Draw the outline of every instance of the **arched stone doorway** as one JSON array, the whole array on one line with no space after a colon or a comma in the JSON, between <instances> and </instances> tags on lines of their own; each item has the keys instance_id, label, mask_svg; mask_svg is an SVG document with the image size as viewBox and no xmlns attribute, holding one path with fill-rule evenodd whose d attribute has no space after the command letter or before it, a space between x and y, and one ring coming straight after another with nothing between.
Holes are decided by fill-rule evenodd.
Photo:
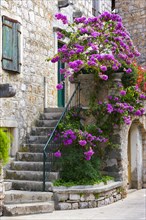
<instances>
[{"instance_id":1,"label":"arched stone doorway","mask_svg":"<svg viewBox=\"0 0 146 220\"><path fill-rule=\"evenodd\" d=\"M132 123L132 124L129 130L128 141L127 154L128 164L127 162L128 176L128 188L134 188L138 189L142 188L142 180L143 162L143 158L142 151L143 153L142 140L142 134L140 126L136 123Z\"/></svg>"}]
</instances>

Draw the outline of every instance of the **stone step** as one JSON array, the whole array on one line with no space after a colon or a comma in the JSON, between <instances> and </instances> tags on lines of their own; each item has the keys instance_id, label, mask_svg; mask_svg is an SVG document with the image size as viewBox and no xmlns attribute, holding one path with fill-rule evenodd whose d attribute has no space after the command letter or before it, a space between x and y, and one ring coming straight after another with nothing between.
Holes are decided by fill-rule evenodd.
<instances>
[{"instance_id":1,"label":"stone step","mask_svg":"<svg viewBox=\"0 0 146 220\"><path fill-rule=\"evenodd\" d=\"M39 135L44 136L45 135L49 137L49 136L53 130L55 128L53 127L32 127L31 134L34 135Z\"/></svg>"},{"instance_id":2,"label":"stone step","mask_svg":"<svg viewBox=\"0 0 146 220\"><path fill-rule=\"evenodd\" d=\"M26 161L39 162L43 162L43 153L39 153L33 152L35 153L27 152L17 152L16 157L16 161L24 161L28 162ZM49 153L48 155L47 153L48 157L46 161L47 162L51 161L50 160L49 157Z\"/></svg>"},{"instance_id":3,"label":"stone step","mask_svg":"<svg viewBox=\"0 0 146 220\"><path fill-rule=\"evenodd\" d=\"M52 113L59 112L63 112L65 108L61 107L57 108L45 108L44 111L46 113Z\"/></svg>"},{"instance_id":4,"label":"stone step","mask_svg":"<svg viewBox=\"0 0 146 220\"><path fill-rule=\"evenodd\" d=\"M5 191L10 191L12 188L12 182L8 182L4 181L4 187Z\"/></svg>"},{"instance_id":5,"label":"stone step","mask_svg":"<svg viewBox=\"0 0 146 220\"><path fill-rule=\"evenodd\" d=\"M36 122L36 126L39 127L52 127L56 126L56 125L58 121L59 120L37 120Z\"/></svg>"},{"instance_id":6,"label":"stone step","mask_svg":"<svg viewBox=\"0 0 146 220\"><path fill-rule=\"evenodd\" d=\"M4 205L4 209L3 214L5 216L14 216L30 214L31 214L48 213L53 212L54 208L54 202L41 202L37 203L30 203L18 204L14 204Z\"/></svg>"},{"instance_id":7,"label":"stone step","mask_svg":"<svg viewBox=\"0 0 146 220\"><path fill-rule=\"evenodd\" d=\"M37 153L23 152L17 152L16 156L16 160L19 161L31 161L36 162L34 161L38 162L42 162L43 160L43 153Z\"/></svg>"},{"instance_id":8,"label":"stone step","mask_svg":"<svg viewBox=\"0 0 146 220\"><path fill-rule=\"evenodd\" d=\"M30 152L39 153L43 153L43 150L45 146L45 144L28 144L20 148L20 152L29 152L32 153ZM60 143L56 143L53 145L54 147L55 150L55 146L57 150L60 145ZM52 146L52 145L53 144L49 145Z\"/></svg>"},{"instance_id":9,"label":"stone step","mask_svg":"<svg viewBox=\"0 0 146 220\"><path fill-rule=\"evenodd\" d=\"M49 137L50 136L33 136L35 135L31 136L33 135L29 136L28 141L27 139L27 143L28 143L32 144L30 143L34 144L32 143L39 144L44 144L44 146L47 141Z\"/></svg>"},{"instance_id":10,"label":"stone step","mask_svg":"<svg viewBox=\"0 0 146 220\"><path fill-rule=\"evenodd\" d=\"M36 181L20 180L4 180L7 181L11 181L12 183L12 189L15 190L33 191L39 191L41 192L43 188L43 182L41 181ZM46 182L46 191L49 192L47 191L52 192L53 190L53 183L51 182Z\"/></svg>"},{"instance_id":11,"label":"stone step","mask_svg":"<svg viewBox=\"0 0 146 220\"><path fill-rule=\"evenodd\" d=\"M40 119L43 120L55 120L55 119L59 120L60 116L61 116L62 112L58 112L50 113L52 112L48 113L44 113L40 115Z\"/></svg>"},{"instance_id":12,"label":"stone step","mask_svg":"<svg viewBox=\"0 0 146 220\"><path fill-rule=\"evenodd\" d=\"M14 170L24 170L29 171L27 170L36 171L43 171L43 162L33 162L29 163L31 162L21 161L15 161L11 163L11 169ZM49 171L50 162L47 162L46 165L46 169L48 169Z\"/></svg>"},{"instance_id":13,"label":"stone step","mask_svg":"<svg viewBox=\"0 0 146 220\"><path fill-rule=\"evenodd\" d=\"M39 181L43 181L43 172L39 171L30 171L20 170L22 171L14 170L6 170L6 177L4 178L11 180L9 179L16 180L24 180ZM59 173L57 172L46 172L46 179L49 181L53 181L58 179L59 177Z\"/></svg>"},{"instance_id":14,"label":"stone step","mask_svg":"<svg viewBox=\"0 0 146 220\"><path fill-rule=\"evenodd\" d=\"M51 192L33 192L17 190L12 190L5 192L4 203L5 204L14 204L25 203L40 202L44 202L53 200L53 193Z\"/></svg>"}]
</instances>

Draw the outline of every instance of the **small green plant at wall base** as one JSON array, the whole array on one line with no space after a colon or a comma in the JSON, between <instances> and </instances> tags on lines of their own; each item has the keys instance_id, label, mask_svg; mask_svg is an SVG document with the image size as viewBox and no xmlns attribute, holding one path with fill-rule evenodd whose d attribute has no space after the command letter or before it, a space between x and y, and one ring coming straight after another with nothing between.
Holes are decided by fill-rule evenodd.
<instances>
[{"instance_id":1,"label":"small green plant at wall base","mask_svg":"<svg viewBox=\"0 0 146 220\"><path fill-rule=\"evenodd\" d=\"M0 128L0 161L2 161L2 164L5 165L9 160L9 153L11 138L11 136L7 134L3 128Z\"/></svg>"},{"instance_id":2,"label":"small green plant at wall base","mask_svg":"<svg viewBox=\"0 0 146 220\"><path fill-rule=\"evenodd\" d=\"M94 180L83 179L76 181L66 181L63 179L59 179L55 181L54 181L53 185L56 186L64 186L69 187L79 185L94 185L99 184L103 182L105 184L107 184L108 181L113 180L114 180L114 178L109 176L100 176L100 175Z\"/></svg>"}]
</instances>

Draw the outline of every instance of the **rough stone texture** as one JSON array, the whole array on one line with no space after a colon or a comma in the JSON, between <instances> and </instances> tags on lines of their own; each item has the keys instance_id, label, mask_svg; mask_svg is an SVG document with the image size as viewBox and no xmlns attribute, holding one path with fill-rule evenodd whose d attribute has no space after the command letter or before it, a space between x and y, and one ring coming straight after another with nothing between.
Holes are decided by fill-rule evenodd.
<instances>
[{"instance_id":1,"label":"rough stone texture","mask_svg":"<svg viewBox=\"0 0 146 220\"><path fill-rule=\"evenodd\" d=\"M139 64L146 66L146 23L146 1L144 0L116 0L115 3L115 7L119 15L120 14L122 16L124 25L130 33L132 40L133 38L134 44L138 49L141 54L141 55L138 60Z\"/></svg>"},{"instance_id":2,"label":"rough stone texture","mask_svg":"<svg viewBox=\"0 0 146 220\"><path fill-rule=\"evenodd\" d=\"M60 202L58 205L58 209L61 210L67 210L71 209L71 204L66 202L67 203L63 202L65 203L61 202L63 203Z\"/></svg>"}]
</instances>

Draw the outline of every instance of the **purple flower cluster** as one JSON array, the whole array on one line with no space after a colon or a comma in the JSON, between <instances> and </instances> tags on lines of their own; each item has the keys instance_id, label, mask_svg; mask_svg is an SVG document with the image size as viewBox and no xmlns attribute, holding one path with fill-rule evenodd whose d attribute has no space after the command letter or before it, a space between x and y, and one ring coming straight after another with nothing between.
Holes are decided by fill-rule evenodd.
<instances>
[{"instance_id":1,"label":"purple flower cluster","mask_svg":"<svg viewBox=\"0 0 146 220\"><path fill-rule=\"evenodd\" d=\"M75 18L73 24L68 23L67 17L60 13L56 14L55 17L63 22L63 24L68 24L69 28L69 32L64 30L57 33L59 40L66 37L70 40L60 48L58 49L58 53L51 61L54 63L60 61L67 64L66 65L64 73L65 77L71 77L78 72L84 67L85 69L89 67L98 70L95 74L103 80L108 80L108 76L104 74L110 67L113 71L117 71L122 65L127 64L131 64L135 58L140 55L134 46L132 40L130 39L130 35L123 25L121 17L117 14L113 14L109 12L103 12L102 14L96 17L88 17L90 18L83 17ZM131 73L131 68L125 69L126 73Z\"/></svg>"},{"instance_id":2,"label":"purple flower cluster","mask_svg":"<svg viewBox=\"0 0 146 220\"><path fill-rule=\"evenodd\" d=\"M93 149L90 147L90 149L86 152L84 152L85 158L86 160L90 160L92 156L94 153Z\"/></svg>"},{"instance_id":3,"label":"purple flower cluster","mask_svg":"<svg viewBox=\"0 0 146 220\"><path fill-rule=\"evenodd\" d=\"M76 60L72 62L70 62L68 63L69 67L75 71L73 72L78 72L83 66L84 62L81 60Z\"/></svg>"},{"instance_id":4,"label":"purple flower cluster","mask_svg":"<svg viewBox=\"0 0 146 220\"><path fill-rule=\"evenodd\" d=\"M60 13L56 14L55 15L55 16L57 20L61 20L63 23L64 24L68 24L68 21L66 16Z\"/></svg>"},{"instance_id":5,"label":"purple flower cluster","mask_svg":"<svg viewBox=\"0 0 146 220\"><path fill-rule=\"evenodd\" d=\"M73 130L69 129L70 130L67 130L62 133L63 143L65 146L70 145L72 144L74 140L76 140L77 137L76 136L75 132Z\"/></svg>"}]
</instances>

